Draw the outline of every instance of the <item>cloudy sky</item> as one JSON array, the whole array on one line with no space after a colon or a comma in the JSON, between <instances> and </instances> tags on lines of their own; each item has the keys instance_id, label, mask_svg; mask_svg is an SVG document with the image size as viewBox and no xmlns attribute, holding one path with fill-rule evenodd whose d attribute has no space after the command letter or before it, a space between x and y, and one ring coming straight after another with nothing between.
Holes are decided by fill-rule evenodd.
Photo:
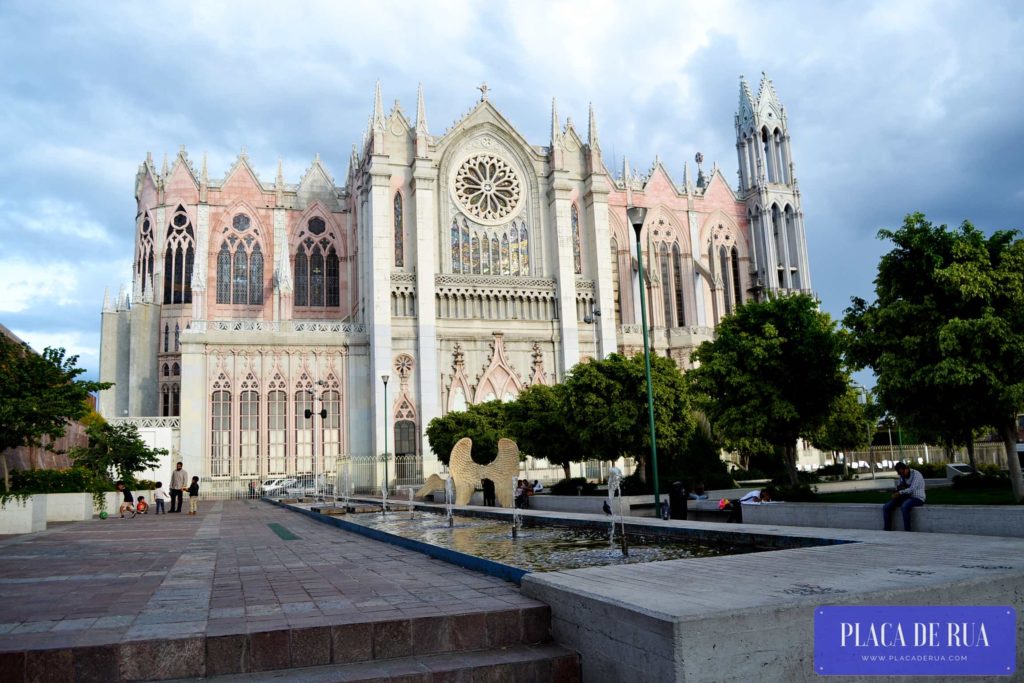
<instances>
[{"instance_id":1,"label":"cloudy sky","mask_svg":"<svg viewBox=\"0 0 1024 683\"><path fill-rule=\"evenodd\" d=\"M814 287L828 312L839 318L852 296L871 297L875 265L886 246L874 237L879 227L896 227L907 212L922 210L936 222L956 224L968 217L983 229L1024 228L1024 7L1018 2L831 1L569 2L157 2L41 2L4 0L0 8L0 321L36 347L63 346L97 377L100 313L104 288L115 292L131 278L134 172L149 150L159 162L184 144L196 162L208 151L211 177L223 176L243 144L263 178L272 179L281 157L287 181L295 182L317 152L339 180L371 112L374 82L380 79L386 104L397 99L414 114L417 83L423 83L431 132L438 135L478 101L477 84L488 82L491 100L533 144L548 144L551 100L584 131L589 101L595 106L605 160L617 173L624 155L643 172L658 154L677 180L698 150L735 180L734 116L741 73L756 87L763 70L772 78L789 115L794 160L802 194Z\"/></svg>"}]
</instances>

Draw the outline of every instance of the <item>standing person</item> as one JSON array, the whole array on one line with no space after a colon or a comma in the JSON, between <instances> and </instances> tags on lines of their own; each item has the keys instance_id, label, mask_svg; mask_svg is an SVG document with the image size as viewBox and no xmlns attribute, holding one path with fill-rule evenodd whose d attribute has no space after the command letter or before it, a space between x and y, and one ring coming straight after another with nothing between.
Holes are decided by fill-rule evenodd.
<instances>
[{"instance_id":1,"label":"standing person","mask_svg":"<svg viewBox=\"0 0 1024 683\"><path fill-rule=\"evenodd\" d=\"M901 511L903 518L905 531L911 531L911 511L913 507L925 505L925 484L924 479L920 472L913 470L903 462L899 462L894 466L899 478L896 485L896 491L892 494L892 498L883 507L884 530L892 531L891 513L898 507Z\"/></svg>"},{"instance_id":2,"label":"standing person","mask_svg":"<svg viewBox=\"0 0 1024 683\"><path fill-rule=\"evenodd\" d=\"M157 482L154 494L154 498L156 502L156 507L155 514L166 514L165 503L168 498L167 493L163 490L163 486L162 482Z\"/></svg>"},{"instance_id":3,"label":"standing person","mask_svg":"<svg viewBox=\"0 0 1024 683\"><path fill-rule=\"evenodd\" d=\"M189 515L196 515L197 511L199 495L199 477L194 475L188 488L189 498Z\"/></svg>"},{"instance_id":4,"label":"standing person","mask_svg":"<svg viewBox=\"0 0 1024 683\"><path fill-rule=\"evenodd\" d=\"M180 460L176 465L176 469L173 471L169 486L171 499L171 513L180 513L183 502L183 493L188 484L188 473L183 468L183 464Z\"/></svg>"},{"instance_id":5,"label":"standing person","mask_svg":"<svg viewBox=\"0 0 1024 683\"><path fill-rule=\"evenodd\" d=\"M494 482L488 478L483 478L482 483L484 505L487 506L492 507L496 505L496 490Z\"/></svg>"}]
</instances>

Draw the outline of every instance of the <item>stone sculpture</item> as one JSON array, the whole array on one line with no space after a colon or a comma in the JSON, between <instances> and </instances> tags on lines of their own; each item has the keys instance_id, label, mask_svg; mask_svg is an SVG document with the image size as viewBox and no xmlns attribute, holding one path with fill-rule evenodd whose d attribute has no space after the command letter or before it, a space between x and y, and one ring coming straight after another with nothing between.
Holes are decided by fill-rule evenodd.
<instances>
[{"instance_id":1,"label":"stone sculpture","mask_svg":"<svg viewBox=\"0 0 1024 683\"><path fill-rule=\"evenodd\" d=\"M459 440L452 450L449 464L449 468L456 490L456 505L468 505L477 486L485 477L495 483L497 501L501 507L513 507L512 479L519 474L519 448L513 440L503 438L498 441L498 456L490 463L483 465L474 462L471 457L472 440L467 437Z\"/></svg>"}]
</instances>

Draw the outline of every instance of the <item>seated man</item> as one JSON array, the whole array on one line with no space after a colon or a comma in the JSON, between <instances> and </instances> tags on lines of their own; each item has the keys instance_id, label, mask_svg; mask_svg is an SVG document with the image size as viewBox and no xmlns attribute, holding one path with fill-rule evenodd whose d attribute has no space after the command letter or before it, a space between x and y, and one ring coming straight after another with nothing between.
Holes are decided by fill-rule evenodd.
<instances>
[{"instance_id":1,"label":"seated man","mask_svg":"<svg viewBox=\"0 0 1024 683\"><path fill-rule=\"evenodd\" d=\"M769 486L768 488L752 490L739 499L731 501L730 512L730 517L725 521L729 522L742 523L742 505L745 503L754 503L771 502L772 498L772 491Z\"/></svg>"},{"instance_id":2,"label":"seated man","mask_svg":"<svg viewBox=\"0 0 1024 683\"><path fill-rule=\"evenodd\" d=\"M903 462L899 462L894 466L899 478L896 485L896 490L892 495L892 499L883 506L883 513L884 529L888 531L892 530L891 513L898 507L901 511L903 518L905 531L911 531L911 511L913 507L924 505L926 496L924 479L920 472L913 470Z\"/></svg>"}]
</instances>

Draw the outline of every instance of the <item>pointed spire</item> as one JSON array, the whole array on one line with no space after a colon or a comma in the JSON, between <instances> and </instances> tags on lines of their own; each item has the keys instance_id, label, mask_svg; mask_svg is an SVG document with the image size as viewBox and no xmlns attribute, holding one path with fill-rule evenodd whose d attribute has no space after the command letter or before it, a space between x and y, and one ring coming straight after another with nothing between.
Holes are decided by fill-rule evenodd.
<instances>
[{"instance_id":1,"label":"pointed spire","mask_svg":"<svg viewBox=\"0 0 1024 683\"><path fill-rule=\"evenodd\" d=\"M146 158L146 164L151 167L153 166L153 156L151 151L147 151Z\"/></svg>"},{"instance_id":2,"label":"pointed spire","mask_svg":"<svg viewBox=\"0 0 1024 683\"><path fill-rule=\"evenodd\" d=\"M357 148L354 143L352 146L349 162L349 166L348 170L347 177L351 178L355 172L358 167L359 161Z\"/></svg>"},{"instance_id":3,"label":"pointed spire","mask_svg":"<svg viewBox=\"0 0 1024 683\"><path fill-rule=\"evenodd\" d=\"M690 188L690 184L688 168L688 162L684 161L683 177L682 180L683 191L688 193Z\"/></svg>"},{"instance_id":4,"label":"pointed spire","mask_svg":"<svg viewBox=\"0 0 1024 683\"><path fill-rule=\"evenodd\" d=\"M109 292L109 288L105 288L104 292L102 310L104 312L110 312L114 310L111 302Z\"/></svg>"},{"instance_id":5,"label":"pointed spire","mask_svg":"<svg viewBox=\"0 0 1024 683\"><path fill-rule=\"evenodd\" d=\"M161 176L165 178L169 174L168 158L165 152L163 159L161 170Z\"/></svg>"},{"instance_id":6,"label":"pointed spire","mask_svg":"<svg viewBox=\"0 0 1024 683\"><path fill-rule=\"evenodd\" d=\"M124 284L122 284L119 290L117 297L116 306L116 310L120 311L123 310L128 310L128 296L126 288Z\"/></svg>"},{"instance_id":7,"label":"pointed spire","mask_svg":"<svg viewBox=\"0 0 1024 683\"><path fill-rule=\"evenodd\" d=\"M284 187L283 168L283 163L281 158L279 156L278 163L277 172L275 180L275 202L278 207L283 206L283 191Z\"/></svg>"},{"instance_id":8,"label":"pointed spire","mask_svg":"<svg viewBox=\"0 0 1024 683\"><path fill-rule=\"evenodd\" d=\"M374 109L372 123L372 128L383 130L384 126L384 115L382 103L382 94L380 81L378 80L375 87L374 104Z\"/></svg>"},{"instance_id":9,"label":"pointed spire","mask_svg":"<svg viewBox=\"0 0 1024 683\"><path fill-rule=\"evenodd\" d=\"M418 85L417 99L416 122L416 130L418 135L428 135L428 130L427 121L426 117L424 95L422 83Z\"/></svg>"},{"instance_id":10,"label":"pointed spire","mask_svg":"<svg viewBox=\"0 0 1024 683\"><path fill-rule=\"evenodd\" d=\"M596 121L593 104L590 102L588 117L588 143L592 151L600 149L599 145Z\"/></svg>"},{"instance_id":11,"label":"pointed spire","mask_svg":"<svg viewBox=\"0 0 1024 683\"><path fill-rule=\"evenodd\" d=\"M556 99L552 97L551 132L551 143L553 148L555 144L560 138L561 136L561 128L557 111L557 106Z\"/></svg>"},{"instance_id":12,"label":"pointed spire","mask_svg":"<svg viewBox=\"0 0 1024 683\"><path fill-rule=\"evenodd\" d=\"M632 205L632 190L631 173L628 158L624 154L623 159L623 167L622 172L625 190L626 190L626 198L627 206Z\"/></svg>"},{"instance_id":13,"label":"pointed spire","mask_svg":"<svg viewBox=\"0 0 1024 683\"><path fill-rule=\"evenodd\" d=\"M200 178L200 202L207 202L208 184L207 153L204 151L202 162Z\"/></svg>"}]
</instances>

